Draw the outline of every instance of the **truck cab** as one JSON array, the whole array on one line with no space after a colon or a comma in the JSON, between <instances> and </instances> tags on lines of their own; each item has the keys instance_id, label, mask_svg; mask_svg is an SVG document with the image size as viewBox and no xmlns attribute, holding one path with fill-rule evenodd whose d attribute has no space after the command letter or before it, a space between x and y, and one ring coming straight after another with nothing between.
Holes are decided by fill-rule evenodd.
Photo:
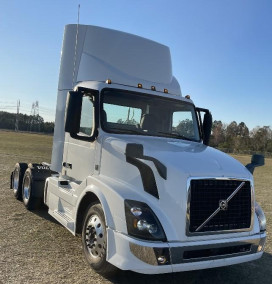
<instances>
[{"instance_id":1,"label":"truck cab","mask_svg":"<svg viewBox=\"0 0 272 284\"><path fill-rule=\"evenodd\" d=\"M118 268L147 274L175 272L223 266L259 259L263 253L266 236L264 214L255 200L252 169L256 163L247 168L231 157L208 146L212 123L212 118L209 110L196 107L189 96L182 96L179 84L172 74L170 51L166 46L134 35L92 26L68 25L65 29L62 54L52 157L50 167L50 176L46 177L42 194L49 213L73 234L82 234L83 249L88 262L96 271L103 273ZM34 187L27 190L35 192Z\"/></svg>"}]
</instances>

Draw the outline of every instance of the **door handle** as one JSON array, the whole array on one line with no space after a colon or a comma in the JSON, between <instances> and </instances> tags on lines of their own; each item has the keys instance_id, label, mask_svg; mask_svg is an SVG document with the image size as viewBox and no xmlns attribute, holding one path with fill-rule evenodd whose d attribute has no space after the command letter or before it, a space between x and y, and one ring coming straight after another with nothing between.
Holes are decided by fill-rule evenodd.
<instances>
[{"instance_id":1,"label":"door handle","mask_svg":"<svg viewBox=\"0 0 272 284\"><path fill-rule=\"evenodd\" d=\"M72 169L72 164L71 163L63 162L63 167L70 169Z\"/></svg>"}]
</instances>

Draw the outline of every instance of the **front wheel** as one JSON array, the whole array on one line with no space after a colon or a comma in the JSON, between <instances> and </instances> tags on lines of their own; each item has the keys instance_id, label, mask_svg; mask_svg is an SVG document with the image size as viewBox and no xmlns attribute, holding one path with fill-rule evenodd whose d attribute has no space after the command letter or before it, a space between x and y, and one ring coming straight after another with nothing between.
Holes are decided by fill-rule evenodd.
<instances>
[{"instance_id":1,"label":"front wheel","mask_svg":"<svg viewBox=\"0 0 272 284\"><path fill-rule=\"evenodd\" d=\"M101 274L108 274L113 272L116 268L106 261L107 243L106 225L105 220L104 213L101 204L97 203L98 204L91 205L87 211L84 222L82 232L82 236L83 248L84 254L89 265L97 272Z\"/></svg>"}]
</instances>

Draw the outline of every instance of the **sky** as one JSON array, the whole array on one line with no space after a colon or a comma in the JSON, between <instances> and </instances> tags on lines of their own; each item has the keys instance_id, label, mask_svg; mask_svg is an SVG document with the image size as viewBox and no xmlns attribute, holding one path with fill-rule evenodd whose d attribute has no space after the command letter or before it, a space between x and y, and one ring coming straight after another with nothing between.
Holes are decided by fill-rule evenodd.
<instances>
[{"instance_id":1,"label":"sky","mask_svg":"<svg viewBox=\"0 0 272 284\"><path fill-rule=\"evenodd\" d=\"M0 33L1 37L0 52L0 110L15 112L18 99L21 103L20 112L30 114L32 103L39 100L39 113L48 121L54 121L61 47L64 27L68 23L77 23L78 6L80 3L80 23L101 26L135 34L160 42L170 47L172 59L173 74L179 81L183 95L190 95L196 106L210 109L214 119L228 123L232 121L243 122L251 129L257 126L272 126L272 0L266 0L163 0L51 0L44 1L30 0L0 0Z\"/></svg>"}]
</instances>

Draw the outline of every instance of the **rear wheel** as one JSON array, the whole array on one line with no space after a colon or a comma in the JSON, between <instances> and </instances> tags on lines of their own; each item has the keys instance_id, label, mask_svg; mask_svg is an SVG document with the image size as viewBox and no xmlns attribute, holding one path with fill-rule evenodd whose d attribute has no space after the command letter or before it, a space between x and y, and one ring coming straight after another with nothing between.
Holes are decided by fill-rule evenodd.
<instances>
[{"instance_id":1,"label":"rear wheel","mask_svg":"<svg viewBox=\"0 0 272 284\"><path fill-rule=\"evenodd\" d=\"M27 168L28 167L26 163L16 163L15 168L12 175L12 180L11 182L14 195L17 200L22 200L22 185L24 174Z\"/></svg>"},{"instance_id":2,"label":"rear wheel","mask_svg":"<svg viewBox=\"0 0 272 284\"><path fill-rule=\"evenodd\" d=\"M83 248L84 254L89 265L96 271L101 274L107 274L111 273L117 269L112 265L106 261L107 243L106 225L105 220L104 213L101 204L97 203L89 207L86 214L83 226L82 235Z\"/></svg>"},{"instance_id":3,"label":"rear wheel","mask_svg":"<svg viewBox=\"0 0 272 284\"><path fill-rule=\"evenodd\" d=\"M25 173L23 180L22 187L22 196L23 202L26 208L31 211L32 210L38 209L41 205L41 198L38 198L34 196L34 190L35 182L33 179L32 173L30 168L28 168Z\"/></svg>"}]
</instances>

